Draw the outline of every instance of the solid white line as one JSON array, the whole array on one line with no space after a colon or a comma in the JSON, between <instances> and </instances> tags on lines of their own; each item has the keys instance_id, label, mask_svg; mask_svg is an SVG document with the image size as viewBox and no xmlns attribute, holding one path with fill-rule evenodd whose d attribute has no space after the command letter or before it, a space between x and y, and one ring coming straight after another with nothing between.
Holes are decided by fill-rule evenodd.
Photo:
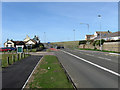
<instances>
[{"instance_id":1,"label":"solid white line","mask_svg":"<svg viewBox=\"0 0 120 90\"><path fill-rule=\"evenodd\" d=\"M34 68L32 72L26 81L21 90L23 90L28 82L33 73L43 58L44 56L39 60L39 61L35 67Z\"/></svg>"},{"instance_id":2,"label":"solid white line","mask_svg":"<svg viewBox=\"0 0 120 90\"><path fill-rule=\"evenodd\" d=\"M120 74L108 69L94 63L84 59L77 56L68 52L61 50L62 51L65 53L66 53L79 59L90 64L99 68L103 70L113 74L119 76L120 76Z\"/></svg>"},{"instance_id":3,"label":"solid white line","mask_svg":"<svg viewBox=\"0 0 120 90\"><path fill-rule=\"evenodd\" d=\"M116 53L108 53L111 54L116 55L120 55L120 54Z\"/></svg>"}]
</instances>

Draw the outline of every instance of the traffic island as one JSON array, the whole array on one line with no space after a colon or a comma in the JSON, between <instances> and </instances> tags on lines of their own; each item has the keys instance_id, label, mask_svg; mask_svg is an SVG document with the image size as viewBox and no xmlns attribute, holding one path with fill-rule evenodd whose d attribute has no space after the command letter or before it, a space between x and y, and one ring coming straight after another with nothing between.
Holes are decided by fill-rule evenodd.
<instances>
[{"instance_id":1,"label":"traffic island","mask_svg":"<svg viewBox=\"0 0 120 90\"><path fill-rule=\"evenodd\" d=\"M52 55L45 55L44 57L39 64L36 69L33 73L27 84L25 88L65 88L74 89L72 84L71 82L66 75L63 68L62 69L61 65L58 60L56 56Z\"/></svg>"}]
</instances>

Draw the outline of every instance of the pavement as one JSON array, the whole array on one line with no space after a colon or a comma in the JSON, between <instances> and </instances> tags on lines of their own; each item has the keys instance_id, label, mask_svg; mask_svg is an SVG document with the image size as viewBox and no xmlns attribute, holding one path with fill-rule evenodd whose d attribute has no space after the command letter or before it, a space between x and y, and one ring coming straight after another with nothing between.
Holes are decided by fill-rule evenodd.
<instances>
[{"instance_id":1,"label":"pavement","mask_svg":"<svg viewBox=\"0 0 120 90\"><path fill-rule=\"evenodd\" d=\"M91 90L118 90L117 88L119 87L118 83L119 77L120 76L118 72L119 68L118 67L120 63L118 60L118 56L114 55L110 55L109 53L105 52L90 51L82 50L75 50L63 49L63 50L56 52L56 56L57 56L59 60L62 64L71 78L77 88L83 88L80 90L90 90L90 88L92 88Z\"/></svg>"},{"instance_id":2,"label":"pavement","mask_svg":"<svg viewBox=\"0 0 120 90\"><path fill-rule=\"evenodd\" d=\"M23 86L31 73L36 65L38 63L42 56L32 55L26 58L16 62L12 65L8 66L10 67L4 68L2 70L2 86L3 90L5 89L6 90L10 89L13 90L11 89L16 88L16 90L20 90Z\"/></svg>"}]
</instances>

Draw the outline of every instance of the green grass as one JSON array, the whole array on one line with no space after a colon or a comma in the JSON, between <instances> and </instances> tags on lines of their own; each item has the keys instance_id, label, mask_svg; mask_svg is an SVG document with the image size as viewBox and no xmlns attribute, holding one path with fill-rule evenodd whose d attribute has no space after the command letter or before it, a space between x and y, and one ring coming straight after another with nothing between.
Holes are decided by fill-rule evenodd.
<instances>
[{"instance_id":1,"label":"green grass","mask_svg":"<svg viewBox=\"0 0 120 90\"><path fill-rule=\"evenodd\" d=\"M61 67L59 62L58 61L57 57L55 56L50 55L46 55L41 62L35 72L32 77L35 78L29 82L28 85L29 88L73 88L72 84L67 78L66 74L65 74L63 69ZM50 69L47 68L50 67Z\"/></svg>"},{"instance_id":2,"label":"green grass","mask_svg":"<svg viewBox=\"0 0 120 90\"><path fill-rule=\"evenodd\" d=\"M32 49L30 50L29 48L28 52L36 52L36 49ZM24 52L27 52L26 48L25 50L24 48Z\"/></svg>"},{"instance_id":3,"label":"green grass","mask_svg":"<svg viewBox=\"0 0 120 90\"><path fill-rule=\"evenodd\" d=\"M70 49L77 48L79 45L79 41L67 41L63 42L58 42L50 43L54 45L55 44L66 47L67 48L72 48Z\"/></svg>"},{"instance_id":4,"label":"green grass","mask_svg":"<svg viewBox=\"0 0 120 90\"><path fill-rule=\"evenodd\" d=\"M18 61L17 58L17 54L2 54L2 65L1 63L2 67L8 67L9 66L7 60L8 56L9 58L10 65L14 63L12 59L12 55L16 56L15 57L15 62ZM25 58L29 56L27 53L25 56ZM22 59L24 58L22 57L21 59L19 54L19 60Z\"/></svg>"},{"instance_id":5,"label":"green grass","mask_svg":"<svg viewBox=\"0 0 120 90\"><path fill-rule=\"evenodd\" d=\"M111 51L103 50L102 51L98 49L94 49L82 48L77 48L80 50L87 50L98 51L105 52L116 53L120 53L120 52Z\"/></svg>"}]
</instances>

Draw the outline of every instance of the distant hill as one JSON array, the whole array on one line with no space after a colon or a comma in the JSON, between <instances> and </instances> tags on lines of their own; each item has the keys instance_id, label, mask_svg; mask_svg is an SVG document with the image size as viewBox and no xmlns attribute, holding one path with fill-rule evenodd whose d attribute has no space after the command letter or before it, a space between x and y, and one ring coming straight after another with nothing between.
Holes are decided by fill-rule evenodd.
<instances>
[{"instance_id":1,"label":"distant hill","mask_svg":"<svg viewBox=\"0 0 120 90\"><path fill-rule=\"evenodd\" d=\"M57 44L59 46L63 46L67 48L75 48L79 46L79 41L66 41L62 42L54 42L50 44Z\"/></svg>"}]
</instances>

